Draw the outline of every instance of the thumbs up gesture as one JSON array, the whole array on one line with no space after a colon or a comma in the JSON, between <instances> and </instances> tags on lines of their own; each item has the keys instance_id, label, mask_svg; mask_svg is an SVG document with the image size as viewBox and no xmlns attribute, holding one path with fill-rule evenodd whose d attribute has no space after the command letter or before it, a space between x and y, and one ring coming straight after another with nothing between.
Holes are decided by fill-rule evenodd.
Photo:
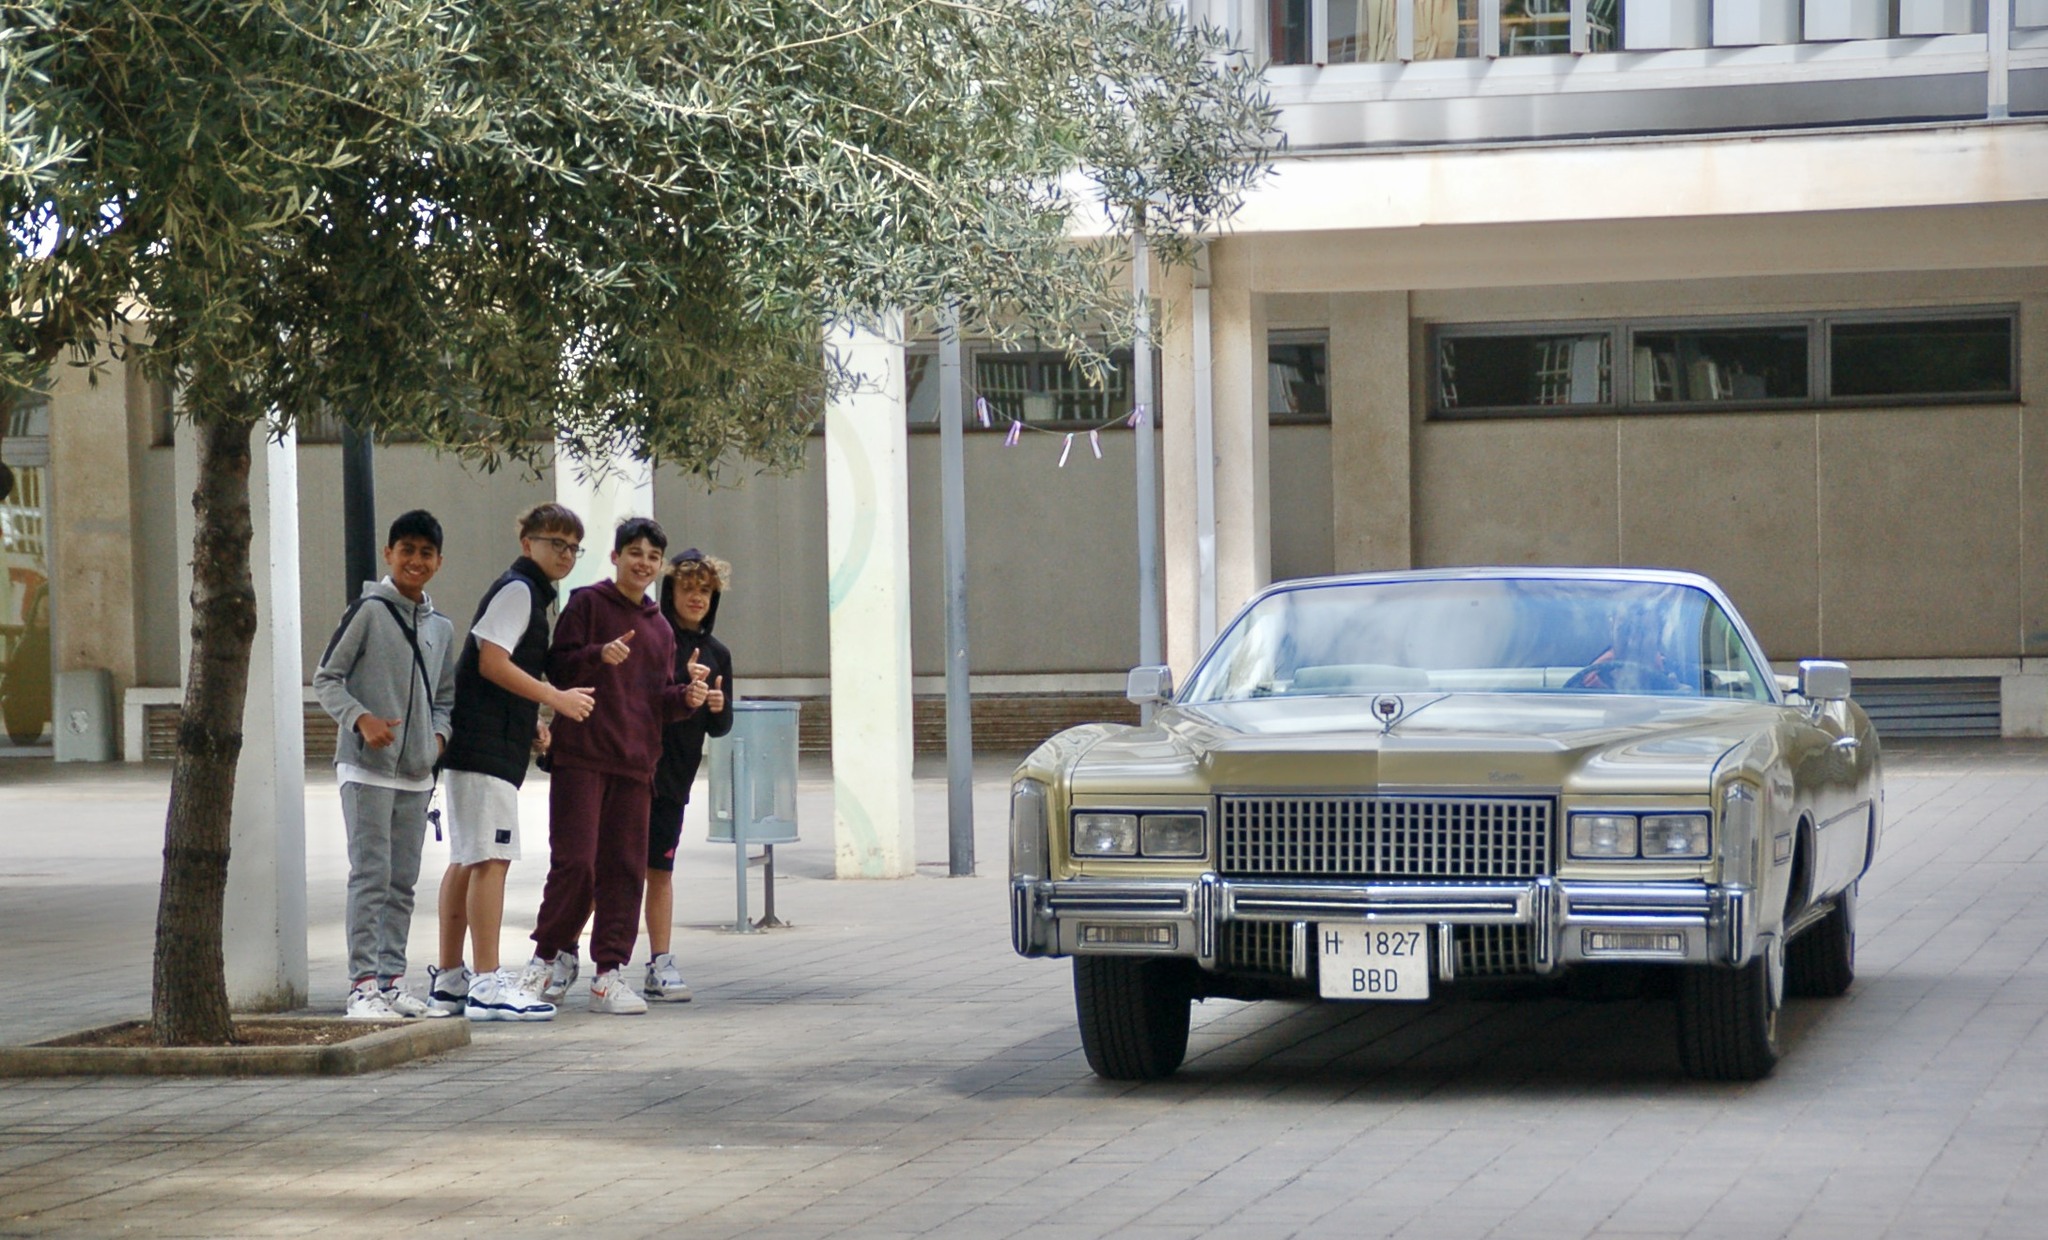
<instances>
[{"instance_id":1,"label":"thumbs up gesture","mask_svg":"<svg viewBox=\"0 0 2048 1240\"><path fill-rule=\"evenodd\" d=\"M712 687L708 690L705 703L713 713L725 710L726 699L722 687L722 675L714 679Z\"/></svg>"},{"instance_id":2,"label":"thumbs up gesture","mask_svg":"<svg viewBox=\"0 0 2048 1240\"><path fill-rule=\"evenodd\" d=\"M631 653L631 642L635 634L635 630L629 630L619 637L608 643L602 649L602 660L609 665L618 665L626 662Z\"/></svg>"},{"instance_id":3,"label":"thumbs up gesture","mask_svg":"<svg viewBox=\"0 0 2048 1240\"><path fill-rule=\"evenodd\" d=\"M690 678L685 697L686 702L693 708L703 707L710 693L705 680L710 668L698 661L701 647L692 651L686 666Z\"/></svg>"}]
</instances>

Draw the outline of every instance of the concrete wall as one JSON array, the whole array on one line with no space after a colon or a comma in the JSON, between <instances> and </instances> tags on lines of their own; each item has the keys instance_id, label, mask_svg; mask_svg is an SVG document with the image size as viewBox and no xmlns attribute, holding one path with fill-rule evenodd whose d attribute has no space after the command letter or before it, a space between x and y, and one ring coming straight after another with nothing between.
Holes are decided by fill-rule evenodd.
<instances>
[{"instance_id":1,"label":"concrete wall","mask_svg":"<svg viewBox=\"0 0 2048 1240\"><path fill-rule=\"evenodd\" d=\"M1921 659L2007 657L2039 653L2048 637L2048 597L2042 584L2045 495L2040 480L2048 335L2048 269L1708 281L1416 293L1411 334L1415 452L1415 548L1417 564L1510 563L1643 564L1695 569L1722 581L1774 658ZM1429 323L1824 311L2016 301L2021 305L2023 403L1780 413L1646 415L1431 422L1426 419L1424 330Z\"/></svg>"}]
</instances>

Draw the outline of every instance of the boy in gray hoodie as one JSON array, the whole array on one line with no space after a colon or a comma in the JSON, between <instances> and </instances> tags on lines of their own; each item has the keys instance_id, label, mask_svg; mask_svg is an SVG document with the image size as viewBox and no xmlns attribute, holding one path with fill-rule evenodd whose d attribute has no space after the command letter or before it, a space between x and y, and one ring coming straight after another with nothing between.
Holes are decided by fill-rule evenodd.
<instances>
[{"instance_id":1,"label":"boy in gray hoodie","mask_svg":"<svg viewBox=\"0 0 2048 1240\"><path fill-rule=\"evenodd\" d=\"M455 672L452 623L436 610L423 589L441 565L442 527L429 512L414 509L393 521L383 554L390 574L381 581L364 583L360 598L348 608L324 652L313 681L319 703L338 725L335 766L347 835L350 867L345 921L351 982L346 1017L369 1020L448 1015L402 989L408 938L437 762L449 736Z\"/></svg>"}]
</instances>

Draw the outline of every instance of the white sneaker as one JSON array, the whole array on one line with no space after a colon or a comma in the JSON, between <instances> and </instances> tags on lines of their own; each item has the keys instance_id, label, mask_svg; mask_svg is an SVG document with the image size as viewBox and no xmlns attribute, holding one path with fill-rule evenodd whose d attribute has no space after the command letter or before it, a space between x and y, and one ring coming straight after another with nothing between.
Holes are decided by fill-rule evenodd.
<instances>
[{"instance_id":1,"label":"white sneaker","mask_svg":"<svg viewBox=\"0 0 2048 1240\"><path fill-rule=\"evenodd\" d=\"M557 954L548 966L549 972L547 980L540 990L541 997L553 1003L559 1003L566 995L570 987L579 975L580 963L575 951L562 951Z\"/></svg>"},{"instance_id":2,"label":"white sneaker","mask_svg":"<svg viewBox=\"0 0 2048 1240\"><path fill-rule=\"evenodd\" d=\"M472 975L465 1000L465 1014L470 1021L547 1021L554 1018L556 1007L521 985L521 976L508 969L501 969L494 972Z\"/></svg>"},{"instance_id":3,"label":"white sneaker","mask_svg":"<svg viewBox=\"0 0 2048 1240\"><path fill-rule=\"evenodd\" d=\"M643 1014L649 1009L646 1000L634 992L618 968L601 971L591 982L590 989L589 1012L619 1014Z\"/></svg>"},{"instance_id":4,"label":"white sneaker","mask_svg":"<svg viewBox=\"0 0 2048 1240\"><path fill-rule=\"evenodd\" d=\"M391 1007L373 979L367 979L357 985L349 992L344 1015L346 1019L370 1021L396 1021L404 1018Z\"/></svg>"},{"instance_id":5,"label":"white sneaker","mask_svg":"<svg viewBox=\"0 0 2048 1240\"><path fill-rule=\"evenodd\" d=\"M388 1006L401 1017L409 1019L420 1018L445 1018L453 1014L405 991L399 983L401 979L393 978L393 984L381 992Z\"/></svg>"},{"instance_id":6,"label":"white sneaker","mask_svg":"<svg viewBox=\"0 0 2048 1240\"><path fill-rule=\"evenodd\" d=\"M673 1002L689 1002L692 998L692 991L682 976L672 954L664 952L654 957L647 966L644 989L646 999Z\"/></svg>"},{"instance_id":7,"label":"white sneaker","mask_svg":"<svg viewBox=\"0 0 2048 1240\"><path fill-rule=\"evenodd\" d=\"M550 977L551 969L549 962L535 955L516 976L516 987L537 996L542 996Z\"/></svg>"},{"instance_id":8,"label":"white sneaker","mask_svg":"<svg viewBox=\"0 0 2048 1240\"><path fill-rule=\"evenodd\" d=\"M466 1006L466 1000L473 975L464 963L448 971L429 964L428 1002L447 1015L463 1014Z\"/></svg>"}]
</instances>

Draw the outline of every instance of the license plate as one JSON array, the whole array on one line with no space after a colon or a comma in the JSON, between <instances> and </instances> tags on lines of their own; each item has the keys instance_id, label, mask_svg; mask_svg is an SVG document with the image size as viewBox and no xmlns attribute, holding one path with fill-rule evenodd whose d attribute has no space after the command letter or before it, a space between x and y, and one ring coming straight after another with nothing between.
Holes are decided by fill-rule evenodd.
<instances>
[{"instance_id":1,"label":"license plate","mask_svg":"<svg viewBox=\"0 0 2048 1240\"><path fill-rule=\"evenodd\" d=\"M1430 977L1429 940L1426 926L1418 923L1339 923L1320 923L1315 929L1319 944L1319 991L1323 998L1362 1000L1428 1000Z\"/></svg>"}]
</instances>

